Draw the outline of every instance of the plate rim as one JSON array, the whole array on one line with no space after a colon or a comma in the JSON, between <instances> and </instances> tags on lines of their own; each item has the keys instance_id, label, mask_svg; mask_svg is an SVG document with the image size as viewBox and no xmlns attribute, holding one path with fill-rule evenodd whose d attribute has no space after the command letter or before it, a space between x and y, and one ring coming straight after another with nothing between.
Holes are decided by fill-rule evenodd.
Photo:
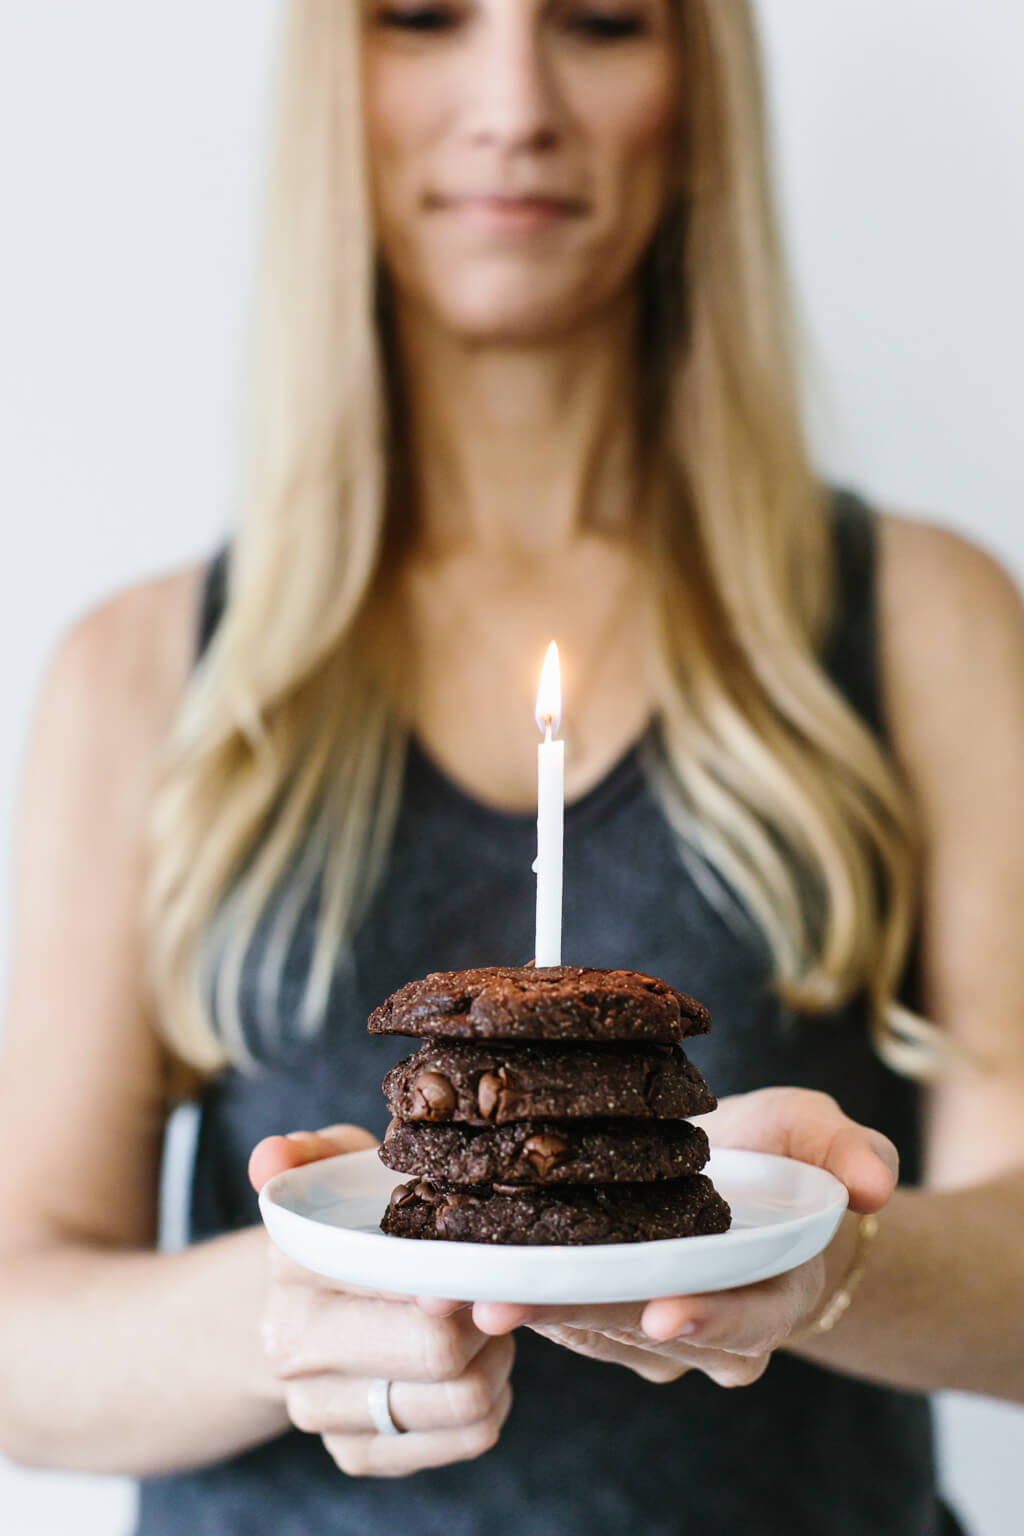
<instances>
[{"instance_id":1,"label":"plate rim","mask_svg":"<svg viewBox=\"0 0 1024 1536\"><path fill-rule=\"evenodd\" d=\"M804 1227L839 1210L840 1214L849 1207L849 1189L827 1169L785 1155L744 1148L712 1147L707 1169L719 1154L732 1158L798 1166L825 1180L824 1189L831 1189L831 1197L812 1210L806 1210L780 1222L717 1233L654 1239L624 1243L574 1244L500 1244L403 1237L379 1231L371 1232L318 1220L312 1213L295 1211L275 1199L275 1186L302 1181L296 1178L352 1158L368 1164L371 1156L382 1169L376 1148L366 1148L281 1171L269 1179L258 1194L260 1213L266 1225L265 1206L272 1206L276 1215L328 1232L344 1233L343 1241L371 1252L385 1243L414 1245L418 1253L456 1250L511 1255L529 1255L531 1263L542 1266L545 1254L564 1263L567 1252L577 1255L620 1253L624 1248L639 1256L651 1249L662 1251L667 1243L686 1243L688 1252L707 1252L710 1247L727 1245L734 1249L760 1242L769 1231L778 1238L797 1237ZM402 1174L390 1169L400 1181Z\"/></svg>"}]
</instances>

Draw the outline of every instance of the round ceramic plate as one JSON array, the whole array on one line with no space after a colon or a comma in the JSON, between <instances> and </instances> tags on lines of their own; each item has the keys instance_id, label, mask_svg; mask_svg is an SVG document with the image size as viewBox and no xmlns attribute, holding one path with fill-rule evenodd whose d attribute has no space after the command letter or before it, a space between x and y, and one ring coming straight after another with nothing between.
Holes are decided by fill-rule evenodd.
<instances>
[{"instance_id":1,"label":"round ceramic plate","mask_svg":"<svg viewBox=\"0 0 1024 1536\"><path fill-rule=\"evenodd\" d=\"M704 1171L731 1206L734 1223L727 1233L618 1244L525 1246L400 1238L382 1233L378 1226L392 1189L405 1177L383 1166L373 1147L284 1172L269 1180L260 1196L260 1212L272 1239L292 1260L317 1273L358 1286L414 1296L552 1304L615 1302L729 1289L771 1277L802 1264L828 1245L849 1202L845 1185L823 1169L780 1156L733 1149L714 1149Z\"/></svg>"}]
</instances>

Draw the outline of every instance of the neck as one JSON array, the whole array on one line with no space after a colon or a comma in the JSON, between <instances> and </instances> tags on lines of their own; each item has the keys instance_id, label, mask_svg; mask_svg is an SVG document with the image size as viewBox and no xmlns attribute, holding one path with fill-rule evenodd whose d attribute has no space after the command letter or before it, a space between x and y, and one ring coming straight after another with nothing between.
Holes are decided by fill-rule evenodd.
<instances>
[{"instance_id":1,"label":"neck","mask_svg":"<svg viewBox=\"0 0 1024 1536\"><path fill-rule=\"evenodd\" d=\"M634 312L631 297L570 336L536 342L467 340L411 306L398 306L397 333L407 414L418 550L433 557L479 551L528 562L567 548L587 532L622 533L628 528L636 479L633 398Z\"/></svg>"}]
</instances>

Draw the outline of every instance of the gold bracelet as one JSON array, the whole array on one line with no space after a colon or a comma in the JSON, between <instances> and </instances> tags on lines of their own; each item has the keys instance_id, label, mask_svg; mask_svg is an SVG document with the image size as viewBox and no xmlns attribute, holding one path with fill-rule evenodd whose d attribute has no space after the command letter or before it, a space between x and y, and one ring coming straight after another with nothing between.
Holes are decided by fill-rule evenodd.
<instances>
[{"instance_id":1,"label":"gold bracelet","mask_svg":"<svg viewBox=\"0 0 1024 1536\"><path fill-rule=\"evenodd\" d=\"M853 1294L866 1268L872 1242L878 1231L879 1224L876 1214L864 1214L859 1220L857 1242L850 1265L843 1279L826 1302L822 1310L812 1324L787 1339L786 1344L799 1343L830 1331L850 1306Z\"/></svg>"}]
</instances>

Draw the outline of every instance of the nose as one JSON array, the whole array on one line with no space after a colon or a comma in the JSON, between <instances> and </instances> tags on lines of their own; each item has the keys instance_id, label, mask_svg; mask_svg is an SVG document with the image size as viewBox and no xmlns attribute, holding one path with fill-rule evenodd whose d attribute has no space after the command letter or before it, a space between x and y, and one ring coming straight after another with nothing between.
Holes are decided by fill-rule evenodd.
<instances>
[{"instance_id":1,"label":"nose","mask_svg":"<svg viewBox=\"0 0 1024 1536\"><path fill-rule=\"evenodd\" d=\"M529 7L517 5L496 8L501 13L484 27L470 63L474 84L471 124L473 140L493 146L542 148L554 142L558 135L558 89L552 61L547 55L534 18L528 16Z\"/></svg>"}]
</instances>

